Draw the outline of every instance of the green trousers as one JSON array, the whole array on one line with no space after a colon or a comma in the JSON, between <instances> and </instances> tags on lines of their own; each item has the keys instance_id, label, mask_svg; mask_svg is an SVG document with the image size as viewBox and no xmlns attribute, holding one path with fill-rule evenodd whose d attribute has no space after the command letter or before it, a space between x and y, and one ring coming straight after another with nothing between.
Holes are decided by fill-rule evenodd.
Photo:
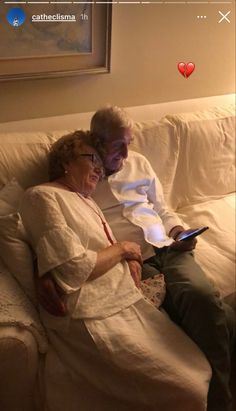
<instances>
[{"instance_id":1,"label":"green trousers","mask_svg":"<svg viewBox=\"0 0 236 411\"><path fill-rule=\"evenodd\" d=\"M143 272L143 279L153 275L158 272L162 272L165 276L166 286L167 290L164 302L163 307L169 315L171 319L181 327L186 333L199 347L207 358L212 368L212 378L210 384L208 396L208 406L207 411L232 411L232 398L229 386L231 367L231 351L235 334L235 314L232 308L228 305L223 303L218 293L214 287L209 281L200 266L196 263L192 252L182 252L171 250L168 246L160 249L154 248L156 255L144 261Z\"/></svg>"}]
</instances>

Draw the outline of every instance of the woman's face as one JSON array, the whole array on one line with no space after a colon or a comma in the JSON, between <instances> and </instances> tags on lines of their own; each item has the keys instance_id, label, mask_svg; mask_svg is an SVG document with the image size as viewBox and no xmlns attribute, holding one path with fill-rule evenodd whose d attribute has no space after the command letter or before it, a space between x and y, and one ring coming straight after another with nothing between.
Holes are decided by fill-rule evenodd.
<instances>
[{"instance_id":1,"label":"woman's face","mask_svg":"<svg viewBox=\"0 0 236 411\"><path fill-rule=\"evenodd\" d=\"M65 165L65 169L67 172L66 176L71 185L79 192L86 195L90 195L95 189L99 180L104 176L104 170L102 161L94 148L87 145L85 145L80 148L76 159L71 161Z\"/></svg>"}]
</instances>

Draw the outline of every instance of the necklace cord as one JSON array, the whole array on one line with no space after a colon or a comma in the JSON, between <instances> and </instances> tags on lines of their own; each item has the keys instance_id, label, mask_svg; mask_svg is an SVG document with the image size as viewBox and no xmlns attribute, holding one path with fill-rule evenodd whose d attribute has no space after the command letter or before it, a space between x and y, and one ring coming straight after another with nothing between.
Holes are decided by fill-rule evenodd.
<instances>
[{"instance_id":1,"label":"necklace cord","mask_svg":"<svg viewBox=\"0 0 236 411\"><path fill-rule=\"evenodd\" d=\"M85 199L81 194L73 189L69 184L63 183L63 185L67 187L70 191L75 193L80 198L81 198L88 207L93 210L94 213L100 218L103 228L104 231L108 240L112 246L114 243L113 239L112 239L107 226L106 221L104 221L102 217L99 212L100 211L96 211Z\"/></svg>"}]
</instances>

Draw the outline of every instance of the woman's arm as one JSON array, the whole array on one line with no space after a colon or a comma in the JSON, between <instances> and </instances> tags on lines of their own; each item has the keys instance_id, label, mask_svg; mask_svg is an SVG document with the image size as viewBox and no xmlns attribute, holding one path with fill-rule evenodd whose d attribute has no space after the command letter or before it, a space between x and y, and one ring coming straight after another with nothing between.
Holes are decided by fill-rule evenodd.
<instances>
[{"instance_id":1,"label":"woman's arm","mask_svg":"<svg viewBox=\"0 0 236 411\"><path fill-rule=\"evenodd\" d=\"M141 250L139 245L133 242L124 241L122 242L116 243L96 252L96 260L89 272L87 271L86 277L82 275L81 270L83 266L83 260L86 256L81 255L65 262L65 263L59 265L52 270L52 276L58 285L68 294L78 290L82 286L84 282L94 280L103 275L123 260L136 260L142 265ZM86 255L90 252L87 249Z\"/></svg>"},{"instance_id":2,"label":"woman's arm","mask_svg":"<svg viewBox=\"0 0 236 411\"><path fill-rule=\"evenodd\" d=\"M104 274L123 259L127 259L128 260L130 270L137 287L140 287L141 269L142 264L139 256L140 252L140 248L136 243L126 242L116 243L116 244L98 252L97 262L87 281L97 278ZM58 316L63 316L67 314L67 309L64 297L66 294L66 290L60 287L51 272L49 272L39 278L37 277L36 284L37 292L40 304L44 307L44 309L53 315ZM63 267L58 267L58 271ZM135 267L135 263L138 265ZM133 272L135 268L135 272Z\"/></svg>"},{"instance_id":3,"label":"woman's arm","mask_svg":"<svg viewBox=\"0 0 236 411\"><path fill-rule=\"evenodd\" d=\"M82 286L84 282L97 278L105 273L123 259L135 259L141 262L141 255L140 248L136 243L122 242L96 252L85 248L81 242L79 236L72 231L67 225L57 200L53 191L42 192L40 188L36 187L26 192L21 207L21 214L23 222L37 256L38 268L38 273L39 277L44 276L47 272L52 272L52 277L65 293L71 293L77 291Z\"/></svg>"},{"instance_id":4,"label":"woman's arm","mask_svg":"<svg viewBox=\"0 0 236 411\"><path fill-rule=\"evenodd\" d=\"M115 266L115 265L123 260L135 260L142 264L141 251L140 246L133 242L123 241L115 244L102 250L97 253L97 261L95 266L88 279L89 280L93 280L99 277Z\"/></svg>"}]
</instances>

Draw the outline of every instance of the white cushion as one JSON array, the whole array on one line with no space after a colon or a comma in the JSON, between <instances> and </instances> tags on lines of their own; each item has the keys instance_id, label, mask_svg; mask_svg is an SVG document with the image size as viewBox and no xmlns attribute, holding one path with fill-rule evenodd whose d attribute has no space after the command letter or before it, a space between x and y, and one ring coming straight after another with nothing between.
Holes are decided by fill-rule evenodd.
<instances>
[{"instance_id":1,"label":"white cushion","mask_svg":"<svg viewBox=\"0 0 236 411\"><path fill-rule=\"evenodd\" d=\"M30 186L42 183L48 179L47 156L48 151L52 143L60 137L69 132L63 131L51 133L38 132L18 133L0 133L0 186L5 184L15 176L22 187L26 188Z\"/></svg>"},{"instance_id":2,"label":"white cushion","mask_svg":"<svg viewBox=\"0 0 236 411\"><path fill-rule=\"evenodd\" d=\"M34 279L33 258L31 250L27 242L26 234L19 214L15 213L9 215L0 217L0 239L1 259L8 271L13 275L33 304L36 305L36 295L34 283Z\"/></svg>"},{"instance_id":3,"label":"white cushion","mask_svg":"<svg viewBox=\"0 0 236 411\"><path fill-rule=\"evenodd\" d=\"M227 296L235 292L235 216L235 194L233 193L216 200L211 200L193 205L189 205L180 209L178 214L185 223L192 227L196 227L209 226L209 230L198 237L198 243L195 251L196 259L204 270L208 278L212 279L220 291L223 297Z\"/></svg>"},{"instance_id":4,"label":"white cushion","mask_svg":"<svg viewBox=\"0 0 236 411\"><path fill-rule=\"evenodd\" d=\"M33 255L31 249L28 244L25 230L22 223L21 218L17 211L20 202L23 195L24 191L14 177L0 192L0 240L1 260L10 273L14 275L15 278L21 286L26 294L35 305L36 303L36 296L34 284Z\"/></svg>"},{"instance_id":5,"label":"white cushion","mask_svg":"<svg viewBox=\"0 0 236 411\"><path fill-rule=\"evenodd\" d=\"M225 107L191 113L187 113L167 116L166 118L177 127L177 131L180 142L180 147L177 171L174 185L173 200L178 208L188 204L193 204L201 202L207 199L213 199L235 191L235 106L232 104Z\"/></svg>"},{"instance_id":6,"label":"white cushion","mask_svg":"<svg viewBox=\"0 0 236 411\"><path fill-rule=\"evenodd\" d=\"M23 188L20 186L15 178L13 178L8 184L7 183L1 191L0 189L0 216L8 215L9 214L14 212L18 209L19 203L21 199L24 192Z\"/></svg>"}]
</instances>

